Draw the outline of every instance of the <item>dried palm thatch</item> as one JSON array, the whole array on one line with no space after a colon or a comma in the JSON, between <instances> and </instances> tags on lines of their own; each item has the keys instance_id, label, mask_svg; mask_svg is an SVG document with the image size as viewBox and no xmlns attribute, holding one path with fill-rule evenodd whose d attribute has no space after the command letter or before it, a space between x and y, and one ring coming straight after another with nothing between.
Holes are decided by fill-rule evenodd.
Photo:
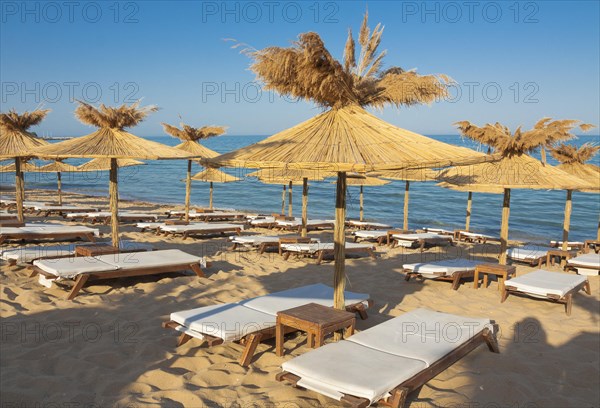
<instances>
[{"instance_id":1,"label":"dried palm thatch","mask_svg":"<svg viewBox=\"0 0 600 408\"><path fill-rule=\"evenodd\" d=\"M78 167L65 163L58 160L40 167L35 171L40 172L48 173L63 172L74 172L78 171Z\"/></svg>"},{"instance_id":2,"label":"dried palm thatch","mask_svg":"<svg viewBox=\"0 0 600 408\"><path fill-rule=\"evenodd\" d=\"M138 102L131 105L122 105L118 107L108 107L102 104L98 108L81 101L75 111L75 115L83 123L100 128L89 135L46 146L35 150L38 157L49 158L104 158L127 159L131 158L152 160L171 159L186 159L194 156L171 147L135 136L123 129L135 126L145 119L149 114L158 110L155 106L140 107Z\"/></svg>"},{"instance_id":3,"label":"dried palm thatch","mask_svg":"<svg viewBox=\"0 0 600 408\"><path fill-rule=\"evenodd\" d=\"M284 169L271 168L260 170L247 174L247 177L255 177L265 184L286 184L290 182L294 183L298 182L302 182L304 178L314 181L324 180L325 178L337 176L335 172L322 171L316 170L304 170Z\"/></svg>"},{"instance_id":4,"label":"dried palm thatch","mask_svg":"<svg viewBox=\"0 0 600 408\"><path fill-rule=\"evenodd\" d=\"M39 147L49 143L44 140L39 138L34 134L27 131L31 126L39 125L50 111L38 109L33 111L27 111L20 114L14 110L4 113L0 113L0 159L31 156L30 151Z\"/></svg>"},{"instance_id":5,"label":"dried palm thatch","mask_svg":"<svg viewBox=\"0 0 600 408\"><path fill-rule=\"evenodd\" d=\"M206 169L198 173L191 177L191 180L205 182L210 182L209 193L209 209L213 209L213 189L214 191L213 183L227 183L234 182L242 180L215 168L206 168Z\"/></svg>"},{"instance_id":6,"label":"dried palm thatch","mask_svg":"<svg viewBox=\"0 0 600 408\"><path fill-rule=\"evenodd\" d=\"M76 138L37 149L35 154L39 157L48 158L110 158L110 183L109 187L111 214L112 245L119 247L118 220L118 172L117 159L148 159L152 160L171 159L190 159L193 155L171 147L135 136L123 129L137 125L151 113L158 109L154 106L140 107L139 102L131 105L123 105L119 107L108 107L102 104L97 108L81 101L75 111L76 117L82 122L99 128L98 130L86 136Z\"/></svg>"},{"instance_id":7,"label":"dried palm thatch","mask_svg":"<svg viewBox=\"0 0 600 408\"><path fill-rule=\"evenodd\" d=\"M31 156L31 152L37 148L48 144L46 141L39 138L34 134L29 132L29 128L42 122L50 110L45 110L39 109L32 111L27 111L19 114L13 109L8 112L0 113L0 160L8 158L15 158L15 181L17 212L18 221L23 221L23 209L22 205L24 198L24 180L21 165L24 158Z\"/></svg>"},{"instance_id":8,"label":"dried palm thatch","mask_svg":"<svg viewBox=\"0 0 600 408\"><path fill-rule=\"evenodd\" d=\"M482 127L477 126L467 121L463 121L455 123L463 135L475 141L489 146L495 152L507 157L533 152L540 148L545 152L544 148L553 146L557 142L571 139L576 136L570 132L577 126L582 130L588 130L593 126L589 124L584 124L577 120L553 120L550 118L543 118L534 125L533 129L524 132L519 126L512 135L509 128L499 123L491 124L487 124ZM545 156L543 160L545 163Z\"/></svg>"},{"instance_id":9,"label":"dried palm thatch","mask_svg":"<svg viewBox=\"0 0 600 408\"><path fill-rule=\"evenodd\" d=\"M198 157L205 158L212 158L218 156L218 153L201 145L198 141L221 135L225 133L226 129L225 127L217 126L206 126L199 128L195 128L184 123L180 123L181 129L165 123L161 123L166 133L179 139L184 142L174 148L176 148L193 154Z\"/></svg>"},{"instance_id":10,"label":"dried palm thatch","mask_svg":"<svg viewBox=\"0 0 600 408\"><path fill-rule=\"evenodd\" d=\"M192 176L192 180L197 181L205 182L226 183L240 181L241 179L237 177L228 174L220 170L213 168L208 168L200 172L199 172Z\"/></svg>"},{"instance_id":11,"label":"dried palm thatch","mask_svg":"<svg viewBox=\"0 0 600 408\"><path fill-rule=\"evenodd\" d=\"M111 160L106 158L97 158L82 164L77 167L78 171L86 172L101 171L109 171L111 166ZM144 162L133 159L117 159L116 163L118 168L128 167L142 165L147 165Z\"/></svg>"},{"instance_id":12,"label":"dried palm thatch","mask_svg":"<svg viewBox=\"0 0 600 408\"><path fill-rule=\"evenodd\" d=\"M392 125L380 119L358 106L348 106L343 108L330 110L291 128L278 133L262 141L207 161L217 166L259 168L282 168L286 170L304 170L342 172L358 172L362 173L375 171L441 167L453 165L463 165L496 160L494 156L487 156L467 148L447 144Z\"/></svg>"},{"instance_id":13,"label":"dried palm thatch","mask_svg":"<svg viewBox=\"0 0 600 408\"><path fill-rule=\"evenodd\" d=\"M551 155L561 163L557 167L562 170L579 178L588 182L591 186L590 188L577 190L581 192L594 193L600 193L600 167L596 165L587 162L600 150L600 146L597 146L587 143L578 148L575 146L562 144L551 150Z\"/></svg>"},{"instance_id":14,"label":"dried palm thatch","mask_svg":"<svg viewBox=\"0 0 600 408\"><path fill-rule=\"evenodd\" d=\"M350 29L344 52L343 64L336 60L326 48L318 33L311 32L300 34L298 40L289 48L269 47L262 50L243 50L255 60L251 68L265 85L265 89L276 91L280 94L313 101L322 107L339 108L350 105L368 106L382 108L386 105L405 106L432 102L448 96L448 85L453 81L445 75L430 75L422 76L413 71L407 71L396 66L382 71L383 59L387 53L378 51L384 29L379 23L371 33L368 25L368 14L365 14L358 38L360 49L358 61L356 59L357 47Z\"/></svg>"},{"instance_id":15,"label":"dried palm thatch","mask_svg":"<svg viewBox=\"0 0 600 408\"><path fill-rule=\"evenodd\" d=\"M34 172L38 171L39 167L29 162L22 162L21 165L21 171L24 172ZM16 168L15 162L11 164L5 165L0 167L0 172L15 172Z\"/></svg>"}]
</instances>

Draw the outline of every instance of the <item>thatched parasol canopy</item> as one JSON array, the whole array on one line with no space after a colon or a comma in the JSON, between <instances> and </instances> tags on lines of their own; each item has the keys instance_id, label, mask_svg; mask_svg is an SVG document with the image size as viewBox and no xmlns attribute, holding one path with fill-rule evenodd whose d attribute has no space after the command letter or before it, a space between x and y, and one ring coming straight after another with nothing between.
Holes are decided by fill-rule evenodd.
<instances>
[{"instance_id":1,"label":"thatched parasol canopy","mask_svg":"<svg viewBox=\"0 0 600 408\"><path fill-rule=\"evenodd\" d=\"M21 161L21 171L24 172L34 172L38 171L39 167L27 161ZM15 172L16 168L16 164L15 163L11 163L0 167L0 172Z\"/></svg>"},{"instance_id":2,"label":"thatched parasol canopy","mask_svg":"<svg viewBox=\"0 0 600 408\"><path fill-rule=\"evenodd\" d=\"M111 160L107 158L102 159L98 158L82 164L77 167L78 171L86 172L103 171L109 171L111 164ZM121 168L142 165L147 165L144 162L132 159L117 159L117 167Z\"/></svg>"},{"instance_id":3,"label":"thatched parasol canopy","mask_svg":"<svg viewBox=\"0 0 600 408\"><path fill-rule=\"evenodd\" d=\"M98 130L89 135L50 145L36 150L36 156L46 158L68 158L72 157L89 158L109 158L111 163L110 172L110 186L109 190L111 209L112 243L114 247L119 247L118 230L118 173L117 159L127 159L132 158L153 160L170 159L189 159L192 155L165 145L135 136L123 129L135 126L145 119L149 114L157 110L155 106L140 107L138 102L128 106L124 104L119 107L109 107L102 104L97 108L80 101L75 111L76 117L85 124L98 127Z\"/></svg>"},{"instance_id":4,"label":"thatched parasol canopy","mask_svg":"<svg viewBox=\"0 0 600 408\"><path fill-rule=\"evenodd\" d=\"M472 139L488 145L503 158L498 161L491 163L482 163L470 166L451 168L440 172L439 178L444 181L437 185L455 190L469 192L504 193L501 233L500 263L505 264L508 239L508 221L510 213L510 189L564 189L569 190L587 187L587 183L557 168L544 163L526 154L548 145L548 140L557 140L559 132L563 139L575 136L569 132L579 123L575 121L557 121L551 122L546 118L538 122L532 130L523 133L519 127L513 135L508 128L498 123L493 125L488 124L483 127L479 127L468 122L457 122L458 127L464 135ZM549 138L544 138L543 132L544 128L548 130Z\"/></svg>"},{"instance_id":5,"label":"thatched parasol canopy","mask_svg":"<svg viewBox=\"0 0 600 408\"><path fill-rule=\"evenodd\" d=\"M206 182L210 183L209 194L209 209L213 210L213 183L227 183L240 181L241 179L237 177L228 174L220 170L213 168L206 168L206 169L197 173L191 177L191 181L197 181Z\"/></svg>"},{"instance_id":6,"label":"thatched parasol canopy","mask_svg":"<svg viewBox=\"0 0 600 408\"><path fill-rule=\"evenodd\" d=\"M344 309L345 266L345 218L346 172L361 172L467 164L491 159L468 149L448 145L396 127L367 112L364 107L382 108L388 105L399 107L433 102L448 95L449 78L443 75L422 75L397 67L381 70L385 52L378 52L383 30L378 24L372 32L369 28L366 14L358 36L359 54L351 30L347 38L343 62L337 61L327 49L319 35L313 32L302 34L290 48L270 47L260 50L245 50L255 60L251 67L267 90L274 90L280 94L311 101L328 110L315 117L250 146L220 156L208 161L219 166L257 168L276 168L338 171L336 198L336 226L334 234L334 253L335 261L334 284L335 289L334 302L336 308Z\"/></svg>"},{"instance_id":7,"label":"thatched parasol canopy","mask_svg":"<svg viewBox=\"0 0 600 408\"><path fill-rule=\"evenodd\" d=\"M571 145L562 144L551 150L551 155L561 163L557 167L562 170L583 180L589 183L592 188L578 189L577 191L588 193L600 193L600 167L587 162L600 150L600 146L597 146L587 143L578 148ZM563 247L569 246L567 242L570 220L567 216L571 214L566 207L563 229ZM599 220L596 240L600 241L600 218ZM569 190L567 193L569 198ZM567 206L570 200L568 199ZM567 236L565 237L565 231Z\"/></svg>"},{"instance_id":8,"label":"thatched parasol canopy","mask_svg":"<svg viewBox=\"0 0 600 408\"><path fill-rule=\"evenodd\" d=\"M37 125L42 122L50 110L43 110L39 109L29 112L27 111L20 114L13 109L5 113L0 113L0 160L7 159L15 159L15 179L17 211L18 220L22 222L23 218L24 182L21 166L23 158L31 157L31 152L37 148L49 144L46 141L39 138L34 134L27 130L31 127Z\"/></svg>"},{"instance_id":9,"label":"thatched parasol canopy","mask_svg":"<svg viewBox=\"0 0 600 408\"><path fill-rule=\"evenodd\" d=\"M226 130L226 127L216 126L205 126L200 128L196 128L183 123L180 124L181 128L176 127L162 122L163 129L166 133L181 140L183 142L174 148L185 151L201 159L213 158L220 154L200 144L199 141L207 139L216 136L224 134ZM185 205L185 221L189 221L189 215L191 195L192 160L188 160L187 167L186 182ZM212 208L212 183L211 185L210 208Z\"/></svg>"},{"instance_id":10,"label":"thatched parasol canopy","mask_svg":"<svg viewBox=\"0 0 600 408\"><path fill-rule=\"evenodd\" d=\"M75 166L70 165L59 160L56 160L51 163L40 167L36 170L37 172L52 173L56 173L57 177L57 187L58 201L59 205L62 205L62 172L75 172L79 169Z\"/></svg>"}]
</instances>

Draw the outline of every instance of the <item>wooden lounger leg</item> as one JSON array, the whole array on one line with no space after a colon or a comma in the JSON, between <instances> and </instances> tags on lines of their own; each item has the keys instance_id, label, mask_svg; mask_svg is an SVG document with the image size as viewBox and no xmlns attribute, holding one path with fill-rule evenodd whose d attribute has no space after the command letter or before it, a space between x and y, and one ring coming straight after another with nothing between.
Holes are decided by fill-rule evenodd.
<instances>
[{"instance_id":1,"label":"wooden lounger leg","mask_svg":"<svg viewBox=\"0 0 600 408\"><path fill-rule=\"evenodd\" d=\"M80 274L77 278L73 287L69 293L67 297L67 300L71 300L75 297L76 297L79 292L90 276L87 274Z\"/></svg>"},{"instance_id":2,"label":"wooden lounger leg","mask_svg":"<svg viewBox=\"0 0 600 408\"><path fill-rule=\"evenodd\" d=\"M30 275L30 278L32 278L38 275L38 271L35 269L33 269Z\"/></svg>"},{"instance_id":3,"label":"wooden lounger leg","mask_svg":"<svg viewBox=\"0 0 600 408\"><path fill-rule=\"evenodd\" d=\"M506 300L509 294L509 292L507 290L505 285L503 285L501 297L501 303L504 303Z\"/></svg>"},{"instance_id":4,"label":"wooden lounger leg","mask_svg":"<svg viewBox=\"0 0 600 408\"><path fill-rule=\"evenodd\" d=\"M370 257L374 260L376 260L376 256L374 252L370 247L367 251Z\"/></svg>"},{"instance_id":5,"label":"wooden lounger leg","mask_svg":"<svg viewBox=\"0 0 600 408\"><path fill-rule=\"evenodd\" d=\"M590 280L586 281L583 287L585 291L588 295L591 295L591 290L589 281Z\"/></svg>"},{"instance_id":6,"label":"wooden lounger leg","mask_svg":"<svg viewBox=\"0 0 600 408\"><path fill-rule=\"evenodd\" d=\"M319 252L318 250L318 255L317 257L316 264L319 265L322 263L324 257L325 251L321 250Z\"/></svg>"},{"instance_id":7,"label":"wooden lounger leg","mask_svg":"<svg viewBox=\"0 0 600 408\"><path fill-rule=\"evenodd\" d=\"M572 305L572 293L570 293L565 296L566 304L565 302L566 315L569 316L571 315Z\"/></svg>"},{"instance_id":8,"label":"wooden lounger leg","mask_svg":"<svg viewBox=\"0 0 600 408\"><path fill-rule=\"evenodd\" d=\"M404 407L409 392L409 388L400 387L402 388L399 388L395 389L389 400L390 407L395 408L400 408Z\"/></svg>"},{"instance_id":9,"label":"wooden lounger leg","mask_svg":"<svg viewBox=\"0 0 600 408\"><path fill-rule=\"evenodd\" d=\"M199 265L200 264L194 263L196 264L191 264L190 267L196 274L197 276L202 278L206 277L201 268Z\"/></svg>"},{"instance_id":10,"label":"wooden lounger leg","mask_svg":"<svg viewBox=\"0 0 600 408\"><path fill-rule=\"evenodd\" d=\"M351 311L359 314L359 315L362 320L366 320L368 317L368 315L366 309L363 304L357 304L350 310L348 311Z\"/></svg>"},{"instance_id":11,"label":"wooden lounger leg","mask_svg":"<svg viewBox=\"0 0 600 408\"><path fill-rule=\"evenodd\" d=\"M177 344L176 346L178 347L188 342L188 341L192 339L192 336L189 335L185 333L180 333L182 334L178 337Z\"/></svg>"},{"instance_id":12,"label":"wooden lounger leg","mask_svg":"<svg viewBox=\"0 0 600 408\"><path fill-rule=\"evenodd\" d=\"M496 337L492 331L486 328L483 332L483 337L490 351L496 353L500 353L499 348Z\"/></svg>"},{"instance_id":13,"label":"wooden lounger leg","mask_svg":"<svg viewBox=\"0 0 600 408\"><path fill-rule=\"evenodd\" d=\"M254 333L247 336L246 341L245 348L240 359L239 364L244 367L247 367L250 363L254 354L259 343L262 338L262 333Z\"/></svg>"},{"instance_id":14,"label":"wooden lounger leg","mask_svg":"<svg viewBox=\"0 0 600 408\"><path fill-rule=\"evenodd\" d=\"M413 274L414 273L408 272L406 272L405 281L409 281Z\"/></svg>"},{"instance_id":15,"label":"wooden lounger leg","mask_svg":"<svg viewBox=\"0 0 600 408\"><path fill-rule=\"evenodd\" d=\"M452 289L456 291L459 288L462 276L462 274L458 272L453 274L453 282Z\"/></svg>"},{"instance_id":16,"label":"wooden lounger leg","mask_svg":"<svg viewBox=\"0 0 600 408\"><path fill-rule=\"evenodd\" d=\"M291 253L289 252L284 252L283 254L283 258L286 262L289 258Z\"/></svg>"},{"instance_id":17,"label":"wooden lounger leg","mask_svg":"<svg viewBox=\"0 0 600 408\"><path fill-rule=\"evenodd\" d=\"M340 398L340 400L345 406L349 406L353 408L366 408L370 405L370 401L368 399L364 398L360 398L350 395L344 395L344 396Z\"/></svg>"}]
</instances>

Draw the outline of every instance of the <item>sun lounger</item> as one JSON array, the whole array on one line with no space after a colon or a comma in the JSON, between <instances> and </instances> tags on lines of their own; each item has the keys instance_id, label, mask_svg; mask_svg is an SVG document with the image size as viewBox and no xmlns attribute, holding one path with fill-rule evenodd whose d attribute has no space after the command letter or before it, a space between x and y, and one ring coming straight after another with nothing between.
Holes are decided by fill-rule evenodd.
<instances>
[{"instance_id":1,"label":"sun lounger","mask_svg":"<svg viewBox=\"0 0 600 408\"><path fill-rule=\"evenodd\" d=\"M92 207L88 207L68 205L36 205L32 208L37 212L37 216L42 214L46 217L52 214L57 214L63 216L70 213L93 212L97 211L97 209Z\"/></svg>"},{"instance_id":2,"label":"sun lounger","mask_svg":"<svg viewBox=\"0 0 600 408\"><path fill-rule=\"evenodd\" d=\"M99 235L99 230L90 228L83 226L70 226L46 224L27 224L23 227L0 227L0 244L10 240L26 240L24 241L34 240L53 239L57 240L78 239L85 239L89 241L95 242L95 237Z\"/></svg>"},{"instance_id":3,"label":"sun lounger","mask_svg":"<svg viewBox=\"0 0 600 408\"><path fill-rule=\"evenodd\" d=\"M453 283L452 289L457 290L462 280L468 278L474 277L475 267L482 262L459 258L455 259L451 259L421 263L403 264L403 270L406 274L405 280L409 281L412 276L416 276L424 279L428 279L450 281Z\"/></svg>"},{"instance_id":4,"label":"sun lounger","mask_svg":"<svg viewBox=\"0 0 600 408\"><path fill-rule=\"evenodd\" d=\"M189 254L179 250L178 249L130 253L123 253L90 257L79 257L41 260L33 261L31 277L39 276L41 285L49 286L54 280L75 279L74 284L66 299L72 300L88 280L95 280L137 276L141 276L190 270L194 271L198 277L205 277L202 269L206 263L204 258Z\"/></svg>"},{"instance_id":5,"label":"sun lounger","mask_svg":"<svg viewBox=\"0 0 600 408\"><path fill-rule=\"evenodd\" d=\"M552 248L540 246L531 245L527 245L522 247L516 247L510 248L506 250L507 257L511 260L517 262L526 263L532 266L536 266L541 267L542 263L546 261L547 252Z\"/></svg>"},{"instance_id":6,"label":"sun lounger","mask_svg":"<svg viewBox=\"0 0 600 408\"><path fill-rule=\"evenodd\" d=\"M0 253L0 258L12 265L31 263L36 260L41 259L50 259L74 256L76 251L76 247L92 245L97 245L94 243L78 243L74 244L45 246L27 246L11 249L2 250ZM134 252L149 251L153 249L151 245L129 241L120 241L121 253Z\"/></svg>"},{"instance_id":7,"label":"sun lounger","mask_svg":"<svg viewBox=\"0 0 600 408\"><path fill-rule=\"evenodd\" d=\"M408 394L422 386L482 344L486 343L490 351L498 353L499 349L495 336L496 328L493 322L488 319L463 317L424 309L417 309L358 333L340 342L328 344L282 363L282 372L275 377L279 381L285 381L296 387L310 390L334 399L353 407L366 407L374 403L395 408L403 407Z\"/></svg>"},{"instance_id":8,"label":"sun lounger","mask_svg":"<svg viewBox=\"0 0 600 408\"><path fill-rule=\"evenodd\" d=\"M426 247L439 246L446 246L454 244L451 237L432 233L409 233L392 231L388 231L388 244L395 248L396 245L408 248L419 248L422 252Z\"/></svg>"},{"instance_id":9,"label":"sun lounger","mask_svg":"<svg viewBox=\"0 0 600 408\"><path fill-rule=\"evenodd\" d=\"M167 224L160 222L137 222L136 227L141 229L142 230L139 232L144 232L148 230L151 230L155 232L159 232L159 228Z\"/></svg>"},{"instance_id":10,"label":"sun lounger","mask_svg":"<svg viewBox=\"0 0 600 408\"><path fill-rule=\"evenodd\" d=\"M241 246L259 249L258 250L260 254L264 253L267 249L273 247L278 248L280 243L280 238L289 239L295 239L300 238L295 236L273 236L253 235L245 236L231 236L230 240L233 244L231 250L234 250ZM307 240L310 242L320 242L319 238L308 238Z\"/></svg>"},{"instance_id":11,"label":"sun lounger","mask_svg":"<svg viewBox=\"0 0 600 408\"><path fill-rule=\"evenodd\" d=\"M245 213L235 212L199 212L189 216L195 220L208 222L213 221L224 221L245 220Z\"/></svg>"},{"instance_id":12,"label":"sun lounger","mask_svg":"<svg viewBox=\"0 0 600 408\"><path fill-rule=\"evenodd\" d=\"M274 225L275 227L276 222L276 218L272 216L266 216L262 217L259 217L251 219L249 219L247 223L252 227L273 228Z\"/></svg>"},{"instance_id":13,"label":"sun lounger","mask_svg":"<svg viewBox=\"0 0 600 408\"><path fill-rule=\"evenodd\" d=\"M110 222L112 213L108 212L79 212L75 213L67 214L64 217L71 220L79 220L93 224L98 223L102 223L106 225ZM146 213L124 212L119 212L119 222L141 222L154 221L158 220L158 216L156 214Z\"/></svg>"},{"instance_id":14,"label":"sun lounger","mask_svg":"<svg viewBox=\"0 0 600 408\"><path fill-rule=\"evenodd\" d=\"M433 233L441 235L445 235L454 236L454 231L446 230L447 229L438 228L424 227L423 230L424 232Z\"/></svg>"},{"instance_id":15,"label":"sun lounger","mask_svg":"<svg viewBox=\"0 0 600 408\"><path fill-rule=\"evenodd\" d=\"M218 234L222 235L226 233L234 233L239 235L243 229L243 225L221 223L223 224L213 223L192 223L185 225L166 225L159 227L158 233L162 233L166 235L182 235L184 240L190 236L203 235L214 235Z\"/></svg>"},{"instance_id":16,"label":"sun lounger","mask_svg":"<svg viewBox=\"0 0 600 408\"><path fill-rule=\"evenodd\" d=\"M288 243L280 242L280 252L286 261L292 253L293 254L316 257L316 263L320 264L326 255L333 255L334 251L334 243ZM367 253L372 259L376 259L373 245L347 242L345 244L345 250L346 254L353 253Z\"/></svg>"},{"instance_id":17,"label":"sun lounger","mask_svg":"<svg viewBox=\"0 0 600 408\"><path fill-rule=\"evenodd\" d=\"M579 250L584 248L585 244L584 242L578 241L567 241L567 250L571 250L575 249ZM563 243L563 241L557 241L553 240L551 241L550 242L550 247L562 249Z\"/></svg>"},{"instance_id":18,"label":"sun lounger","mask_svg":"<svg viewBox=\"0 0 600 408\"><path fill-rule=\"evenodd\" d=\"M583 275L597 276L600 271L600 254L594 253L587 253L567 260L566 270L575 270L578 274Z\"/></svg>"},{"instance_id":19,"label":"sun lounger","mask_svg":"<svg viewBox=\"0 0 600 408\"><path fill-rule=\"evenodd\" d=\"M364 221L352 220L347 220L346 225L351 228L356 228L360 230L375 230L390 229L393 228L389 225L381 223Z\"/></svg>"},{"instance_id":20,"label":"sun lounger","mask_svg":"<svg viewBox=\"0 0 600 408\"><path fill-rule=\"evenodd\" d=\"M486 243L489 241L500 241L500 238L496 236L493 236L480 233L472 232L461 230L454 230L454 236L455 240L460 241L471 242Z\"/></svg>"},{"instance_id":21,"label":"sun lounger","mask_svg":"<svg viewBox=\"0 0 600 408\"><path fill-rule=\"evenodd\" d=\"M383 245L387 240L388 234L388 230L360 230L352 232L354 242L358 242L359 240L376 241L379 245Z\"/></svg>"},{"instance_id":22,"label":"sun lounger","mask_svg":"<svg viewBox=\"0 0 600 408\"><path fill-rule=\"evenodd\" d=\"M179 346L194 338L204 341L210 346L231 342L240 342L246 346L239 360L240 365L245 366L249 365L259 342L275 337L276 316L277 312L310 303L315 303L330 307L333 307L333 288L323 284L314 284L306 286L295 288L235 303L207 306L179 312L171 313L169 321L163 323L163 327L174 329L181 333L177 345ZM345 291L346 310L359 313L362 319L367 319L366 310L372 303L367 294L356 293Z\"/></svg>"},{"instance_id":23,"label":"sun lounger","mask_svg":"<svg viewBox=\"0 0 600 408\"><path fill-rule=\"evenodd\" d=\"M536 271L505 281L504 289L502 293L501 303L505 302L509 294L516 294L525 295L531 297L546 299L552 301L565 304L566 315L570 315L572 307L572 296L577 293L583 288L587 294L591 294L590 286L588 279L584 276L575 275L564 273L551 272L543 270L536 270Z\"/></svg>"},{"instance_id":24,"label":"sun lounger","mask_svg":"<svg viewBox=\"0 0 600 408\"><path fill-rule=\"evenodd\" d=\"M308 231L312 230L325 229L334 229L334 221L330 220L322 220L314 219L312 220L307 220L306 226ZM292 230L296 230L301 233L302 227L302 220L297 218L293 220L276 220L275 226L281 229Z\"/></svg>"}]
</instances>

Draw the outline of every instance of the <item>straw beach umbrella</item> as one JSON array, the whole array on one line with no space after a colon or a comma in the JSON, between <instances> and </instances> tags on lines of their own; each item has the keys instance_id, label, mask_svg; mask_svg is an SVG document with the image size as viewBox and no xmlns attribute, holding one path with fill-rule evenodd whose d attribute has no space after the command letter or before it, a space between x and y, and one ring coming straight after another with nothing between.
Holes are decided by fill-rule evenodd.
<instances>
[{"instance_id":1,"label":"straw beach umbrella","mask_svg":"<svg viewBox=\"0 0 600 408\"><path fill-rule=\"evenodd\" d=\"M15 169L15 196L18 220L22 223L23 217L24 183L22 165L24 159L32 156L31 151L35 149L48 144L45 140L39 138L34 134L27 130L31 127L37 125L42 122L50 110L44 110L39 109L29 112L27 111L20 114L14 110L4 113L0 113L0 160L10 159L14 159Z\"/></svg>"},{"instance_id":2,"label":"straw beach umbrella","mask_svg":"<svg viewBox=\"0 0 600 408\"><path fill-rule=\"evenodd\" d=\"M390 181L383 180L379 178L357 174L347 174L347 186L360 186L359 201L359 220L363 222L364 214L364 193L363 188L366 186L381 186L386 185L390 183Z\"/></svg>"},{"instance_id":3,"label":"straw beach umbrella","mask_svg":"<svg viewBox=\"0 0 600 408\"><path fill-rule=\"evenodd\" d=\"M218 153L211 150L200 144L198 140L208 139L208 138L224 134L226 130L226 127L208 126L200 128L195 128L183 123L180 124L181 128L162 123L165 132L170 135L179 139L184 142L174 147L192 154L196 157L205 159L218 156ZM185 206L185 221L189 221L189 217L191 190L191 174L192 160L188 160L187 167L186 185Z\"/></svg>"},{"instance_id":4,"label":"straw beach umbrella","mask_svg":"<svg viewBox=\"0 0 600 408\"><path fill-rule=\"evenodd\" d=\"M78 171L83 172L106 171L110 171L111 164L111 160L107 158L97 158L77 166ZM134 166L145 165L147 164L139 160L129 159L117 159L117 167L121 168Z\"/></svg>"},{"instance_id":5,"label":"straw beach umbrella","mask_svg":"<svg viewBox=\"0 0 600 408\"><path fill-rule=\"evenodd\" d=\"M227 183L234 182L242 180L241 179L214 168L208 168L198 173L197 173L190 178L194 181L208 182L210 183L209 194L209 209L212 210L213 208L213 183Z\"/></svg>"},{"instance_id":6,"label":"straw beach umbrella","mask_svg":"<svg viewBox=\"0 0 600 408\"><path fill-rule=\"evenodd\" d=\"M57 187L58 201L59 205L62 205L62 177L61 173L66 172L74 172L78 171L78 167L64 163L60 160L56 160L56 161L40 167L34 171L38 172L47 173L56 173L57 177Z\"/></svg>"},{"instance_id":7,"label":"straw beach umbrella","mask_svg":"<svg viewBox=\"0 0 600 408\"><path fill-rule=\"evenodd\" d=\"M404 205L403 214L403 229L408 230L409 199L410 182L437 181L438 172L428 169L404 169L399 171L383 172L377 174L380 178L388 179L405 181Z\"/></svg>"},{"instance_id":8,"label":"straw beach umbrella","mask_svg":"<svg viewBox=\"0 0 600 408\"><path fill-rule=\"evenodd\" d=\"M282 216L285 212L285 192L286 184L289 184L289 209L288 216L293 217L292 204L293 197L292 192L293 184L301 182L303 187L302 194L302 220L301 237L307 237L308 205L308 196L309 188L308 181L321 181L328 177L336 176L335 172L312 170L275 169L274 169L273 168L260 170L247 175L254 176L264 183L271 184L283 184L282 201Z\"/></svg>"},{"instance_id":9,"label":"straw beach umbrella","mask_svg":"<svg viewBox=\"0 0 600 408\"><path fill-rule=\"evenodd\" d=\"M420 76L413 71L405 71L400 68L380 69L384 53L378 53L377 49L381 40L382 29L379 24L371 33L365 15L358 40L361 47L360 58L356 59L355 43L351 31L347 39L343 62L339 62L329 53L319 35L313 32L302 34L290 48L269 47L259 51L248 51L254 62L251 68L264 84L264 89L313 102L327 110L315 117L257 143L209 160L216 165L232 167L273 168L337 171L336 206L334 241L334 306L339 309L344 309L345 262L346 173L442 166L475 163L488 158L469 149L448 145L396 127L367 112L364 107L382 108L388 104L399 107L432 102L447 95L448 77L441 75Z\"/></svg>"},{"instance_id":10,"label":"straw beach umbrella","mask_svg":"<svg viewBox=\"0 0 600 408\"><path fill-rule=\"evenodd\" d=\"M83 123L100 128L91 134L40 148L36 150L36 156L47 158L110 158L109 189L111 213L111 223L112 243L114 247L119 247L118 224L118 172L117 159L123 159L134 158L152 160L171 159L188 159L191 155L180 150L135 136L123 129L135 126L145 119L149 114L157 110L155 106L140 107L138 102L128 106L124 104L119 107L109 107L102 104L97 108L81 101L75 111L75 115Z\"/></svg>"},{"instance_id":11,"label":"straw beach umbrella","mask_svg":"<svg viewBox=\"0 0 600 408\"><path fill-rule=\"evenodd\" d=\"M586 162L592 158L600 149L600 146L595 146L587 143L579 148L571 145L561 144L550 151L551 155L561 163L557 167L562 170L579 178L589 183L592 188L579 189L580 192L600 194L600 167ZM568 237L570 225L572 190L567 190L567 197L565 205L565 216L563 226L563 249L567 251L568 245ZM598 225L597 240L600 240L600 219Z\"/></svg>"},{"instance_id":12,"label":"straw beach umbrella","mask_svg":"<svg viewBox=\"0 0 600 408\"><path fill-rule=\"evenodd\" d=\"M569 132L577 125L578 121L558 121L550 122L546 119L542 119L532 130L524 132L519 128L512 134L508 128L498 123L493 125L488 124L483 127L476 126L467 121L455 123L463 135L492 147L495 153L501 156L501 160L491 163L483 163L465 167L458 167L445 170L440 173L440 186L460 191L473 192L499 193L501 188L504 196L503 200L502 219L500 237L501 243L499 263L506 264L506 251L508 243L508 237L511 189L571 189L583 188L588 185L581 180L565 172L532 157L527 154L547 145L547 139L545 132L551 134L554 140L567 139L575 136ZM544 126L539 125L543 120Z\"/></svg>"}]
</instances>

